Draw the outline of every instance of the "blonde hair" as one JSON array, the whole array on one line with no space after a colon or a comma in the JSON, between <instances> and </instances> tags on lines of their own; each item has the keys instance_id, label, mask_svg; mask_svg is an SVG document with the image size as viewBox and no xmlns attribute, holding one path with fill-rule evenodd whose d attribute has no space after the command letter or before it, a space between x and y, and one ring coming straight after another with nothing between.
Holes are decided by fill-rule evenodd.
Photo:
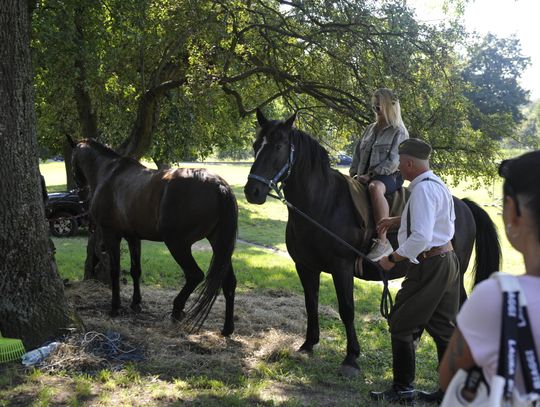
<instances>
[{"instance_id":1,"label":"blonde hair","mask_svg":"<svg viewBox=\"0 0 540 407\"><path fill-rule=\"evenodd\" d=\"M378 95L379 99L379 103L382 112L386 119L387 123L395 128L405 128L401 115L401 110L399 100L397 96L391 89L385 88L378 88L373 94L372 98L372 102L375 103L375 99ZM375 113L376 119L377 121L377 116Z\"/></svg>"}]
</instances>

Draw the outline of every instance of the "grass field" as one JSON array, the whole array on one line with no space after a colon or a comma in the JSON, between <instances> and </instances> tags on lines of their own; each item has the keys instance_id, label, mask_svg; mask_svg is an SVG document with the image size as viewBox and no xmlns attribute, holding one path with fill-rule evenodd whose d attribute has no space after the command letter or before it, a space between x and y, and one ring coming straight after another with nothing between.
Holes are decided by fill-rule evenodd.
<instances>
[{"instance_id":1,"label":"grass field","mask_svg":"<svg viewBox=\"0 0 540 407\"><path fill-rule=\"evenodd\" d=\"M190 404L207 406L280 405L294 406L301 405L371 405L366 395L370 389L387 387L391 379L390 343L386 323L378 311L381 290L379 283L355 282L356 327L361 347L359 362L363 373L356 379L346 379L337 375L346 345L343 327L337 315L337 305L331 277L323 275L321 279L321 342L312 357L300 357L293 351L302 341L305 323L302 290L292 262L285 253L284 237L287 214L282 203L272 200L261 206L248 205L242 191L250 165L198 164L222 175L233 186L239 203L239 236L240 240L276 248L278 252L240 242L232 260L238 277L238 312L237 331L230 340L212 339L222 320L217 317L218 327L209 322L208 330L202 336L188 337L185 343L174 337L185 338L181 333L171 334L169 326L162 332L162 336L172 335L168 346L185 352L185 347L198 349L210 343L214 345L192 358L157 363L152 361L126 365L118 371L106 369L91 373L66 371L49 374L38 370L24 371L13 365L5 366L0 375L0 405L146 405L157 406ZM152 304L148 296L153 292L171 294L182 286L183 276L162 243L143 242L142 258L143 278L149 309ZM84 234L70 239L54 239L58 268L62 277L76 283L83 275L86 238ZM436 387L436 351L431 339L425 334L420 345L417 358L417 387L432 389ZM503 231L499 213L500 185L489 186L481 190L472 190L466 182L451 190L457 197L469 197L484 207ZM64 167L62 162L48 162L40 165L50 192L65 189ZM522 260L501 234L504 257L504 270L516 273L523 269ZM128 318L116 321L105 318L102 326L112 326L121 331L142 323ZM209 262L210 251L198 250L195 255L204 270ZM129 269L127 249L123 247L122 269ZM92 309L92 313L101 313L102 304ZM244 349L243 353L226 353L237 348ZM259 313L263 313L258 326L255 321ZM103 304L108 304L109 298L104 294Z\"/></svg>"}]
</instances>

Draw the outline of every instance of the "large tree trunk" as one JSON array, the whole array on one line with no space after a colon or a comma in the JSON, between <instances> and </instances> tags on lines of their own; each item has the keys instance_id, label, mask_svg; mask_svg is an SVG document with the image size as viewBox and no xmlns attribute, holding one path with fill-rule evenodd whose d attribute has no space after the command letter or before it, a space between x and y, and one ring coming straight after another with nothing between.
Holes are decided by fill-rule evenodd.
<instances>
[{"instance_id":1,"label":"large tree trunk","mask_svg":"<svg viewBox=\"0 0 540 407\"><path fill-rule=\"evenodd\" d=\"M77 50L74 65L75 71L74 96L77 108L81 130L83 137L88 138L97 139L99 135L98 124L98 117L93 105L91 96L87 89L86 62L84 49L85 45L85 18L84 20L85 9L81 7L76 12L74 16L74 22L76 30L76 42ZM110 274L110 266L107 255L101 251L102 243L100 236L96 231L92 223L89 228L89 236L87 246L87 257L85 261L84 275L83 280L94 279L102 282L110 286L111 279ZM69 153L64 155L65 159L66 172L68 173L68 188L74 188L74 181L72 172L71 161L71 147L68 142Z\"/></svg>"},{"instance_id":2,"label":"large tree trunk","mask_svg":"<svg viewBox=\"0 0 540 407\"><path fill-rule=\"evenodd\" d=\"M0 108L0 203L0 330L4 336L22 339L27 349L40 345L45 341L58 335L62 330L70 325L68 306L49 243L48 228L45 219L38 166L37 144L29 42L29 3L17 0L3 0L0 4Z\"/></svg>"},{"instance_id":3,"label":"large tree trunk","mask_svg":"<svg viewBox=\"0 0 540 407\"><path fill-rule=\"evenodd\" d=\"M74 17L74 22L76 30L76 54L74 63L75 75L74 96L76 103L82 135L86 138L98 138L98 129L97 114L93 106L92 100L87 87L86 62L84 48L85 50L84 17L84 8L77 8Z\"/></svg>"},{"instance_id":4,"label":"large tree trunk","mask_svg":"<svg viewBox=\"0 0 540 407\"><path fill-rule=\"evenodd\" d=\"M183 78L178 80L169 80L151 88L144 92L139 101L137 114L134 125L129 137L119 146L117 150L120 154L131 157L138 160L146 153L150 150L152 143L152 138L156 127L159 114L160 101L165 93L169 90L179 87L185 82Z\"/></svg>"}]
</instances>

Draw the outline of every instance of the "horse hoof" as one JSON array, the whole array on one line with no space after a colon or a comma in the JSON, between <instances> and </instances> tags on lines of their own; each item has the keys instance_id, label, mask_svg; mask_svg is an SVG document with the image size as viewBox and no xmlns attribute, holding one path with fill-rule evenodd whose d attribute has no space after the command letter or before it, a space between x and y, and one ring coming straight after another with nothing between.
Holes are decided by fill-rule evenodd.
<instances>
[{"instance_id":1,"label":"horse hoof","mask_svg":"<svg viewBox=\"0 0 540 407\"><path fill-rule=\"evenodd\" d=\"M109 316L112 317L116 317L120 315L119 309L111 309L109 313Z\"/></svg>"},{"instance_id":2,"label":"horse hoof","mask_svg":"<svg viewBox=\"0 0 540 407\"><path fill-rule=\"evenodd\" d=\"M175 322L180 322L185 318L186 314L184 311L182 311L176 314L174 312L171 316L172 321Z\"/></svg>"},{"instance_id":3,"label":"horse hoof","mask_svg":"<svg viewBox=\"0 0 540 407\"><path fill-rule=\"evenodd\" d=\"M234 327L226 328L224 327L222 331L221 332L222 336L227 337L229 337L234 331Z\"/></svg>"},{"instance_id":4,"label":"horse hoof","mask_svg":"<svg viewBox=\"0 0 540 407\"><path fill-rule=\"evenodd\" d=\"M302 347L299 348L297 352L301 355L305 355L309 356L313 355L313 348L310 347L310 348L302 346Z\"/></svg>"},{"instance_id":5,"label":"horse hoof","mask_svg":"<svg viewBox=\"0 0 540 407\"><path fill-rule=\"evenodd\" d=\"M341 368L340 372L342 376L350 378L358 376L360 372L359 368L354 367L349 365L342 365Z\"/></svg>"},{"instance_id":6,"label":"horse hoof","mask_svg":"<svg viewBox=\"0 0 540 407\"><path fill-rule=\"evenodd\" d=\"M142 311L142 306L139 304L131 304L130 307L133 312L137 313L141 313Z\"/></svg>"}]
</instances>

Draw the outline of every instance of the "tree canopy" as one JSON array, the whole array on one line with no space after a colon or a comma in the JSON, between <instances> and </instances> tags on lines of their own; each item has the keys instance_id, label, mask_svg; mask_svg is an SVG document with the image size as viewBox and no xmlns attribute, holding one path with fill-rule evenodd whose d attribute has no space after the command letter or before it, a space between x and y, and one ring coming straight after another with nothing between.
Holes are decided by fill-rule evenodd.
<instances>
[{"instance_id":1,"label":"tree canopy","mask_svg":"<svg viewBox=\"0 0 540 407\"><path fill-rule=\"evenodd\" d=\"M540 148L540 100L536 100L535 102L528 105L524 112L525 119L524 120L519 127L517 132L516 137L511 137L506 139L507 145L514 148L529 148L536 149Z\"/></svg>"},{"instance_id":2,"label":"tree canopy","mask_svg":"<svg viewBox=\"0 0 540 407\"><path fill-rule=\"evenodd\" d=\"M530 59L522 55L520 43L515 37L506 38L499 38L490 33L483 38L470 46L468 62L462 74L467 86L465 93L466 97L472 102L469 119L473 128L482 130L485 135L496 140L501 140L513 132L516 126L524 118L520 109L528 103L528 92L517 83L522 71L530 64Z\"/></svg>"},{"instance_id":3,"label":"tree canopy","mask_svg":"<svg viewBox=\"0 0 540 407\"><path fill-rule=\"evenodd\" d=\"M380 86L395 89L400 98L405 122L412 136L426 138L436 149L435 164L448 174L491 175L497 148L496 139L482 127L473 125L473 108L487 116L473 95L476 68L470 64L465 69L455 48L466 41L466 32L457 24L441 27L421 24L403 1L306 0L302 1L250 0L144 0L136 2L75 0L40 0L34 14L33 33L36 73L36 91L40 141L52 150L60 149L65 134L99 138L135 158L148 157L158 162L173 162L196 157L203 158L216 150L246 147L253 136L255 107L262 107L269 116L283 116L294 110L299 111L299 125L336 151L346 148L360 136L363 127L373 120L370 105L371 92ZM517 60L505 77L517 76L524 65ZM516 43L507 43L518 58L519 52ZM512 111L512 121L520 117Z\"/></svg>"}]
</instances>

